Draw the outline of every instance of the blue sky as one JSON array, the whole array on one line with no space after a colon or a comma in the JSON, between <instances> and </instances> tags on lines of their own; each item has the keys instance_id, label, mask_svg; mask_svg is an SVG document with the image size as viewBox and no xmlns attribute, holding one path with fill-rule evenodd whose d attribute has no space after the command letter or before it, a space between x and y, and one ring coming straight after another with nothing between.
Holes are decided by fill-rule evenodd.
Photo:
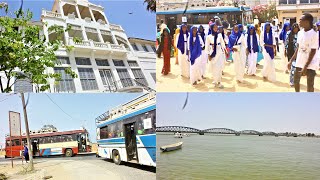
<instances>
[{"instance_id":1,"label":"blue sky","mask_svg":"<svg viewBox=\"0 0 320 180\"><path fill-rule=\"evenodd\" d=\"M184 110L181 110L187 93L157 93L157 126L174 125L181 125L200 129L215 128L230 128L236 130L246 130L251 129L261 131L288 132L297 132L301 133L312 132L320 135L320 121L319 117L320 107L320 98L319 94L297 93L296 94L290 93L190 93L188 103ZM173 98L175 103L167 103L172 102Z\"/></svg>"},{"instance_id":2,"label":"blue sky","mask_svg":"<svg viewBox=\"0 0 320 180\"><path fill-rule=\"evenodd\" d=\"M105 13L107 17L109 22L113 24L117 24L121 25L126 32L128 37L134 37L152 40L156 39L155 38L156 28L155 13L148 12L146 9L146 4L143 4L143 0L89 0L89 2L103 6L105 9ZM40 20L41 12L42 8L47 10L51 10L53 5L54 0L24 0L24 10L29 9L33 12L34 20ZM20 0L1 0L0 2L7 2L9 5L9 9L13 11L18 10L20 6ZM133 12L130 16L129 12ZM3 10L0 14L3 15Z\"/></svg>"},{"instance_id":3,"label":"blue sky","mask_svg":"<svg viewBox=\"0 0 320 180\"><path fill-rule=\"evenodd\" d=\"M99 93L95 94L47 94L57 104L68 114L72 117L72 119L61 111L56 105L52 103L48 97L44 94L30 94L27 110L30 130L37 130L46 124L51 124L58 128L59 131L80 129L81 126L85 126L89 131L92 140L95 140L96 136L95 122L95 118L102 114L108 110L133 99L142 94L128 93L118 93L108 94ZM20 112L22 124L22 131L25 132L23 113L20 95L12 94L0 94L0 146L4 144L5 134L9 133L8 111ZM27 93L24 98L27 99Z\"/></svg>"}]
</instances>

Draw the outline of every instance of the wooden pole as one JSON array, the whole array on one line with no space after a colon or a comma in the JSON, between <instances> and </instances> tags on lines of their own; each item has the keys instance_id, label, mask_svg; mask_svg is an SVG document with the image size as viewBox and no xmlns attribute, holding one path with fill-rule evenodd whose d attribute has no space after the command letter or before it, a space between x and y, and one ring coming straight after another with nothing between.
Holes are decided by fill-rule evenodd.
<instances>
[{"instance_id":1,"label":"wooden pole","mask_svg":"<svg viewBox=\"0 0 320 180\"><path fill-rule=\"evenodd\" d=\"M24 93L22 91L21 93L22 104L23 106L24 116L26 131L27 142L28 148L29 159L30 161L29 165L30 169L29 169L30 171L34 170L33 157L33 153L31 153L31 144L29 130L27 115L26 106L24 97Z\"/></svg>"}]
</instances>

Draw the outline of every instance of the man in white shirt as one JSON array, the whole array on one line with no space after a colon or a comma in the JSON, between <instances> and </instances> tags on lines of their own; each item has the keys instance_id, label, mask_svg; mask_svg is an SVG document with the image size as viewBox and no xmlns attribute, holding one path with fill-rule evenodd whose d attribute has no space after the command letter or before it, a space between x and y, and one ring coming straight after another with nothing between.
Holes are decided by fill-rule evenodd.
<instances>
[{"instance_id":1,"label":"man in white shirt","mask_svg":"<svg viewBox=\"0 0 320 180\"><path fill-rule=\"evenodd\" d=\"M167 25L165 24L163 19L161 19L160 23L161 22L160 27L161 35L163 31L163 29L167 28Z\"/></svg>"},{"instance_id":2,"label":"man in white shirt","mask_svg":"<svg viewBox=\"0 0 320 180\"><path fill-rule=\"evenodd\" d=\"M289 63L290 67L294 59L296 59L296 70L294 76L294 84L296 92L300 92L300 82L301 76L307 76L307 92L314 92L314 82L316 71L319 67L319 59L315 55L319 45L319 37L317 33L313 28L313 17L310 13L305 13L300 19L299 25L303 28L298 34L298 40L297 38L298 47L294 54Z\"/></svg>"},{"instance_id":3,"label":"man in white shirt","mask_svg":"<svg viewBox=\"0 0 320 180\"><path fill-rule=\"evenodd\" d=\"M276 42L277 51L279 54L279 27L280 26L276 25L276 21L273 21L272 24L272 28L273 34L275 38Z\"/></svg>"}]
</instances>

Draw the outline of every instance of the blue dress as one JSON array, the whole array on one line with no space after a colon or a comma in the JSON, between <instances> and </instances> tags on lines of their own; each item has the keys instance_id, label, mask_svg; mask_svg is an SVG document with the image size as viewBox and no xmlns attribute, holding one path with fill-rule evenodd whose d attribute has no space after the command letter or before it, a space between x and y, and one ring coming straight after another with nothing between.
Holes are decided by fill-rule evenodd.
<instances>
[{"instance_id":1,"label":"blue dress","mask_svg":"<svg viewBox=\"0 0 320 180\"><path fill-rule=\"evenodd\" d=\"M258 63L264 58L262 52L262 48L263 47L259 46L259 51L258 55L257 62Z\"/></svg>"}]
</instances>

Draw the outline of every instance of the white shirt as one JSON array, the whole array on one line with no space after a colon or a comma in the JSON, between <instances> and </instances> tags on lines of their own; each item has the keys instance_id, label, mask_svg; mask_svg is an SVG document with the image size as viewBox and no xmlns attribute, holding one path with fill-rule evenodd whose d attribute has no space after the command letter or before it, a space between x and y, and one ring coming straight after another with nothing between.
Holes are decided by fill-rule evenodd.
<instances>
[{"instance_id":1,"label":"white shirt","mask_svg":"<svg viewBox=\"0 0 320 180\"><path fill-rule=\"evenodd\" d=\"M163 23L160 25L160 31L162 34L163 30L163 29L167 28L167 25Z\"/></svg>"},{"instance_id":2,"label":"white shirt","mask_svg":"<svg viewBox=\"0 0 320 180\"><path fill-rule=\"evenodd\" d=\"M261 34L260 43L263 49L264 49L264 43L265 45L264 40L264 31L262 31ZM274 34L273 37L273 45L276 45L276 42ZM267 33L267 38L269 35L269 33Z\"/></svg>"},{"instance_id":3,"label":"white shirt","mask_svg":"<svg viewBox=\"0 0 320 180\"><path fill-rule=\"evenodd\" d=\"M205 52L209 55L211 55L213 52L214 37L211 33L210 35L207 36L205 46ZM219 53L224 53L223 49L224 50L226 48L225 43L223 39L222 34L218 34L217 40L217 44L216 48L217 48L216 52Z\"/></svg>"},{"instance_id":4,"label":"white shirt","mask_svg":"<svg viewBox=\"0 0 320 180\"><path fill-rule=\"evenodd\" d=\"M185 42L184 47L185 50L184 55L186 55L187 50L188 46L187 41L188 41L187 36L187 34L183 34L184 36L184 44ZM179 39L180 34L181 33L177 34L175 43L175 47L177 47Z\"/></svg>"},{"instance_id":5,"label":"white shirt","mask_svg":"<svg viewBox=\"0 0 320 180\"><path fill-rule=\"evenodd\" d=\"M253 52L253 35L250 35L250 39L251 49ZM245 37L245 47L248 47L247 41L248 37L248 34L246 34ZM259 39L257 34L256 33L257 40L257 44L259 47Z\"/></svg>"},{"instance_id":6,"label":"white shirt","mask_svg":"<svg viewBox=\"0 0 320 180\"><path fill-rule=\"evenodd\" d=\"M272 30L273 34L275 37L276 38L280 37L279 36L279 32L275 32L278 30L280 31L278 26L276 25L273 26L272 24Z\"/></svg>"},{"instance_id":7,"label":"white shirt","mask_svg":"<svg viewBox=\"0 0 320 180\"><path fill-rule=\"evenodd\" d=\"M296 62L296 67L303 68L307 62L312 48L317 50L319 45L319 37L317 32L312 29L310 30L306 32L304 30L300 30L298 33L298 35L297 42L299 46ZM313 58L310 64L307 69L318 70L319 66L319 58L317 57L317 53L316 53Z\"/></svg>"},{"instance_id":8,"label":"white shirt","mask_svg":"<svg viewBox=\"0 0 320 180\"><path fill-rule=\"evenodd\" d=\"M205 46L203 41L200 35L198 35L200 43L200 46L203 47ZM188 45L188 50L190 50L190 42L189 44L190 40L190 35L188 38L188 43L187 41ZM196 37L193 37L193 42L197 41L196 40Z\"/></svg>"}]
</instances>

